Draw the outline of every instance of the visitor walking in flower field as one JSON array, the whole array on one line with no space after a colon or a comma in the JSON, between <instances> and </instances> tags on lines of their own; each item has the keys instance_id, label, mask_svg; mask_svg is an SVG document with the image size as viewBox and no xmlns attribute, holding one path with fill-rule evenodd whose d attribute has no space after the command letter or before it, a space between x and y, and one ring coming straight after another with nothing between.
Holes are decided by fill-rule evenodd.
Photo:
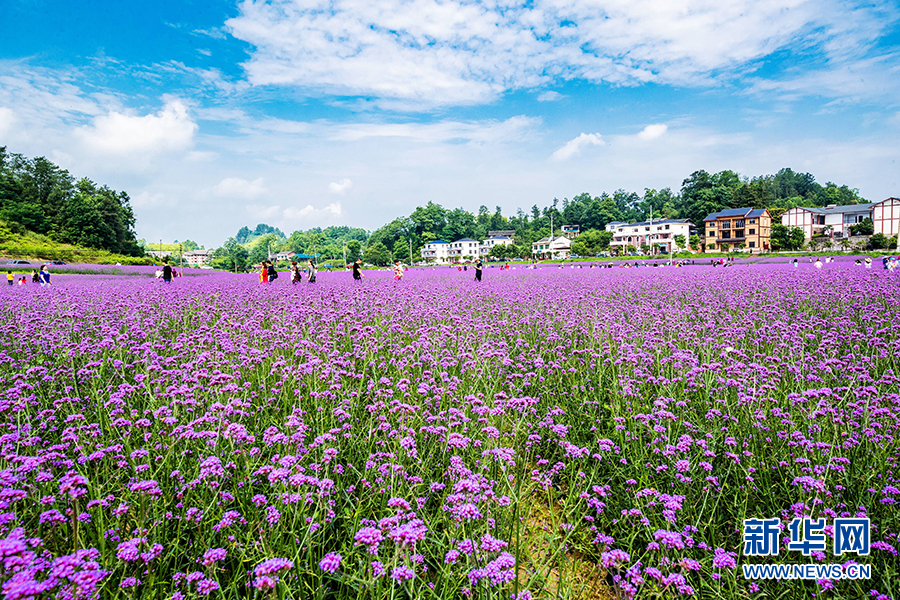
<instances>
[{"instance_id":1,"label":"visitor walking in flower field","mask_svg":"<svg viewBox=\"0 0 900 600\"><path fill-rule=\"evenodd\" d=\"M268 283L269 279L269 274L266 262L262 261L260 269L260 283L263 284Z\"/></svg>"},{"instance_id":2,"label":"visitor walking in flower field","mask_svg":"<svg viewBox=\"0 0 900 600\"><path fill-rule=\"evenodd\" d=\"M820 258L817 257L815 263L814 262L814 266L817 270L821 270L823 266L823 264Z\"/></svg>"},{"instance_id":3,"label":"visitor walking in flower field","mask_svg":"<svg viewBox=\"0 0 900 600\"><path fill-rule=\"evenodd\" d=\"M474 267L475 269L475 280L480 282L482 280L482 276L483 264L480 258L476 260Z\"/></svg>"},{"instance_id":4,"label":"visitor walking in flower field","mask_svg":"<svg viewBox=\"0 0 900 600\"><path fill-rule=\"evenodd\" d=\"M354 280L359 282L362 278L361 270L362 264L360 259L357 259L352 265L352 275Z\"/></svg>"},{"instance_id":5,"label":"visitor walking in flower field","mask_svg":"<svg viewBox=\"0 0 900 600\"><path fill-rule=\"evenodd\" d=\"M292 285L301 282L302 280L301 270L295 260L291 262L290 272Z\"/></svg>"},{"instance_id":6,"label":"visitor walking in flower field","mask_svg":"<svg viewBox=\"0 0 900 600\"><path fill-rule=\"evenodd\" d=\"M31 279L32 283L39 283L40 281L38 272L36 270L32 270Z\"/></svg>"},{"instance_id":7,"label":"visitor walking in flower field","mask_svg":"<svg viewBox=\"0 0 900 600\"><path fill-rule=\"evenodd\" d=\"M9 287L14 285L14 276L13 274L10 270L7 274L7 279Z\"/></svg>"},{"instance_id":8,"label":"visitor walking in flower field","mask_svg":"<svg viewBox=\"0 0 900 600\"><path fill-rule=\"evenodd\" d=\"M864 263L866 271L867 270L871 270L872 262L872 258L867 256L865 259Z\"/></svg>"},{"instance_id":9,"label":"visitor walking in flower field","mask_svg":"<svg viewBox=\"0 0 900 600\"><path fill-rule=\"evenodd\" d=\"M307 263L308 275L308 283L315 283L316 279L316 267L310 258Z\"/></svg>"},{"instance_id":10,"label":"visitor walking in flower field","mask_svg":"<svg viewBox=\"0 0 900 600\"><path fill-rule=\"evenodd\" d=\"M268 275L268 282L274 282L278 277L277 271L273 263L269 261L266 261L266 267Z\"/></svg>"},{"instance_id":11,"label":"visitor walking in flower field","mask_svg":"<svg viewBox=\"0 0 900 600\"><path fill-rule=\"evenodd\" d=\"M403 269L399 262L400 261L395 261L393 268L394 280L398 281L402 280L404 274Z\"/></svg>"},{"instance_id":12,"label":"visitor walking in flower field","mask_svg":"<svg viewBox=\"0 0 900 600\"><path fill-rule=\"evenodd\" d=\"M162 270L162 278L166 284L171 284L173 272L172 268L167 261Z\"/></svg>"}]
</instances>

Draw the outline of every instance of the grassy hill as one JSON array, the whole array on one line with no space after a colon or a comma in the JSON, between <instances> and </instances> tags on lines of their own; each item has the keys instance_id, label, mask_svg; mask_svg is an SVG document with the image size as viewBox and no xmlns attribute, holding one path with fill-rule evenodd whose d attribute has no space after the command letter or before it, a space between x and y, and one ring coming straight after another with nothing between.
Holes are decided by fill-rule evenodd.
<instances>
[{"instance_id":1,"label":"grassy hill","mask_svg":"<svg viewBox=\"0 0 900 600\"><path fill-rule=\"evenodd\" d=\"M153 259L149 257L141 258L116 254L101 250L60 243L53 240L48 236L25 231L14 233L6 222L0 221L0 264L12 259L23 259L35 262L51 260L59 260L69 263L114 264L153 264Z\"/></svg>"}]
</instances>

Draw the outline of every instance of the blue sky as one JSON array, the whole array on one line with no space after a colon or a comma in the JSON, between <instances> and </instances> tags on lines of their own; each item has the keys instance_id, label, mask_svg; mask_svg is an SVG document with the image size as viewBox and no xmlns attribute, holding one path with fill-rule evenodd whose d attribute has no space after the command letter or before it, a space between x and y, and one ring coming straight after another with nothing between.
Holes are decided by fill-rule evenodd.
<instances>
[{"instance_id":1,"label":"blue sky","mask_svg":"<svg viewBox=\"0 0 900 600\"><path fill-rule=\"evenodd\" d=\"M138 219L138 236L151 240L191 239L215 247L242 226L265 222L289 231L339 223L372 229L430 200L452 207L501 206L506 214L580 193L670 187L677 190L691 171L732 169L751 177L787 167L856 188L871 201L900 195L900 7L897 2L858 3L833 0L591 0L534 0L528 3L401 0L164 1L147 3L94 1L5 0L0 37L0 144L30 156L44 155L74 173L130 192Z\"/></svg>"}]
</instances>

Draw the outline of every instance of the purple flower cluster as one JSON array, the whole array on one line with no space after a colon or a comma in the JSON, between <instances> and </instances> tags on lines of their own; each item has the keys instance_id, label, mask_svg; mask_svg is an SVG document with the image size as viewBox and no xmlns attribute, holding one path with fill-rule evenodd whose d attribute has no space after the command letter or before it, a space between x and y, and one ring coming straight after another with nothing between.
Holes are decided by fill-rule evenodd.
<instances>
[{"instance_id":1,"label":"purple flower cluster","mask_svg":"<svg viewBox=\"0 0 900 600\"><path fill-rule=\"evenodd\" d=\"M746 261L730 268L626 269L554 268L490 270L478 287L454 270L413 269L400 284L375 271L358 286L345 274L322 273L316 286L258 286L253 277L218 273L188 278L166 287L143 277L59 275L51 288L5 291L0 299L0 585L5 599L163 594L177 597L308 594L317 585L326 596L344 584L385 599L398 593L424 597L445 588L466 597L540 597L546 590L525 591L522 572L560 572L562 559L603 566L621 597L780 595L778 584L742 580L741 519L779 517L784 535L794 517L872 519L870 582L797 583L800 590L847 598L896 595L900 489L900 372L900 288L895 277L839 261L822 270Z\"/></svg>"}]
</instances>

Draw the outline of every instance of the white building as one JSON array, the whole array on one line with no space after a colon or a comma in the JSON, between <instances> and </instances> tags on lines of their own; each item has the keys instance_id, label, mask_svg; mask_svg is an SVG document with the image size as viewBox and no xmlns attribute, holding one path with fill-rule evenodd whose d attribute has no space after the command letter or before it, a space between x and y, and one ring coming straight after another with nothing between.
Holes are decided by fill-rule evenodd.
<instances>
[{"instance_id":1,"label":"white building","mask_svg":"<svg viewBox=\"0 0 900 600\"><path fill-rule=\"evenodd\" d=\"M184 264L198 267L206 265L213 257L214 251L212 250L195 250L184 252L182 257Z\"/></svg>"},{"instance_id":2,"label":"white building","mask_svg":"<svg viewBox=\"0 0 900 600\"><path fill-rule=\"evenodd\" d=\"M292 251L282 251L284 252L279 252L273 255L271 260L275 262L287 261L291 260L297 254Z\"/></svg>"},{"instance_id":3,"label":"white building","mask_svg":"<svg viewBox=\"0 0 900 600\"><path fill-rule=\"evenodd\" d=\"M427 261L429 260L438 263L449 263L450 244L444 241L436 240L425 245L420 251L423 259Z\"/></svg>"},{"instance_id":4,"label":"white building","mask_svg":"<svg viewBox=\"0 0 900 600\"><path fill-rule=\"evenodd\" d=\"M842 239L850 236L850 227L861 222L867 218L873 219L873 210L877 203L860 204L840 206L830 205L823 208L813 207L797 207L789 209L781 216L781 224L788 227L796 227L802 229L807 240L814 236L826 233L833 239ZM889 199L877 204L883 205L893 199ZM900 221L900 209L896 215ZM885 225L890 228L889 222L884 221ZM898 230L894 227L894 234ZM828 233L825 228L830 228ZM876 226L875 232L879 231Z\"/></svg>"},{"instance_id":5,"label":"white building","mask_svg":"<svg viewBox=\"0 0 900 600\"><path fill-rule=\"evenodd\" d=\"M480 255L484 257L489 255L491 251L495 246L502 245L513 245L513 238L503 235L496 235L484 240L483 240L479 247Z\"/></svg>"},{"instance_id":6,"label":"white building","mask_svg":"<svg viewBox=\"0 0 900 600\"><path fill-rule=\"evenodd\" d=\"M472 260L480 255L479 248L479 242L469 238L462 238L451 243L450 246L449 257L451 262L457 262L465 260Z\"/></svg>"},{"instance_id":7,"label":"white building","mask_svg":"<svg viewBox=\"0 0 900 600\"><path fill-rule=\"evenodd\" d=\"M676 251L675 235L680 235L684 236L683 246L687 246L691 234L695 232L694 226L688 219L662 219L649 221L633 223L612 222L607 225L606 229L614 234L610 244L611 248L624 250L628 246L632 246L636 249L646 246L652 247L652 253L667 253Z\"/></svg>"},{"instance_id":8,"label":"white building","mask_svg":"<svg viewBox=\"0 0 900 600\"><path fill-rule=\"evenodd\" d=\"M555 259L562 259L568 257L571 251L571 242L568 238L551 236L542 239L532 243L532 255L541 257L545 257Z\"/></svg>"},{"instance_id":9,"label":"white building","mask_svg":"<svg viewBox=\"0 0 900 600\"><path fill-rule=\"evenodd\" d=\"M892 197L879 202L875 203L872 210L872 217L874 228L874 233L881 233L888 237L892 237L900 232L900 199Z\"/></svg>"}]
</instances>

